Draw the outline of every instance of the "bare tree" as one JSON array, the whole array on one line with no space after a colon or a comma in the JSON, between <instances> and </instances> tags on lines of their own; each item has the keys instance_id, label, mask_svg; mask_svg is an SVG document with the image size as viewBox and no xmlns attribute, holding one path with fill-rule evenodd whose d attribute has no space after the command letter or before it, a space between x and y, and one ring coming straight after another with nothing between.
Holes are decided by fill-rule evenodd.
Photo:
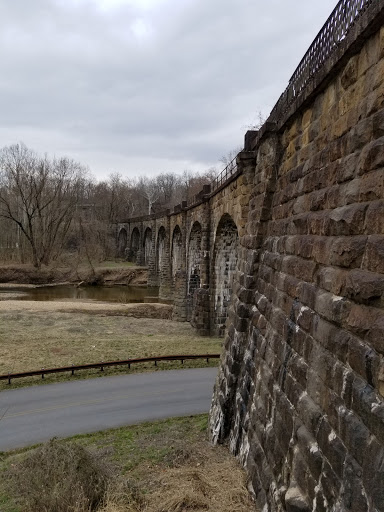
<instances>
[{"instance_id":1,"label":"bare tree","mask_svg":"<svg viewBox=\"0 0 384 512\"><path fill-rule=\"evenodd\" d=\"M160 195L158 186L156 180L145 177L141 177L138 182L137 188L140 194L147 200L148 204L148 214L149 216L152 212L153 205L158 201Z\"/></svg>"},{"instance_id":2,"label":"bare tree","mask_svg":"<svg viewBox=\"0 0 384 512\"><path fill-rule=\"evenodd\" d=\"M228 165L231 169L231 166L235 167L235 163L234 160L238 154L244 148L240 147L236 147L225 155L220 158L220 162L222 162L226 168Z\"/></svg>"},{"instance_id":3,"label":"bare tree","mask_svg":"<svg viewBox=\"0 0 384 512\"><path fill-rule=\"evenodd\" d=\"M164 206L170 206L177 203L177 192L179 188L181 183L181 179L179 175L170 172L168 173L163 173L157 176L155 180L158 188L159 194L159 198Z\"/></svg>"},{"instance_id":4,"label":"bare tree","mask_svg":"<svg viewBox=\"0 0 384 512\"><path fill-rule=\"evenodd\" d=\"M11 221L16 224L30 246L33 264L38 268L43 264L47 264L60 252L67 233L71 224L76 205L79 201L84 187L85 169L79 164L67 158L49 160L46 156L41 158L23 144L18 144L6 147L0 151L0 216Z\"/></svg>"}]
</instances>

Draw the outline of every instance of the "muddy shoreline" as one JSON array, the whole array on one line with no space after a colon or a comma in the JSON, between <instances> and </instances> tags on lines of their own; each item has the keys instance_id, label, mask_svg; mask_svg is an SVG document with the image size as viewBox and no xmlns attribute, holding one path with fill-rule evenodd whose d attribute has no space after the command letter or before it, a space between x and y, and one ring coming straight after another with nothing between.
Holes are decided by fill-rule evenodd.
<instances>
[{"instance_id":1,"label":"muddy shoreline","mask_svg":"<svg viewBox=\"0 0 384 512\"><path fill-rule=\"evenodd\" d=\"M31 266L23 265L4 265L0 267L0 284L2 288L14 288L19 286L28 287L70 284L81 286L82 285L94 285L107 286L122 285L147 286L147 269L142 267L127 267L107 268L99 267L94 269L86 268L79 268L75 270L70 268L45 268L37 269Z\"/></svg>"}]
</instances>

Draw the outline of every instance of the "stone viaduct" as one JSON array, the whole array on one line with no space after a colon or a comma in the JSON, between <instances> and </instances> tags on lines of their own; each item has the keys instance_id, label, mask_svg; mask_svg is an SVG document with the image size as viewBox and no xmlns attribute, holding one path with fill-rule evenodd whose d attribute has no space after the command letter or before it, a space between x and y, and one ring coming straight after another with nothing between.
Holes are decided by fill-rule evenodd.
<instances>
[{"instance_id":1,"label":"stone viaduct","mask_svg":"<svg viewBox=\"0 0 384 512\"><path fill-rule=\"evenodd\" d=\"M384 512L384 25L384 0L341 0L297 68L270 117L258 133L247 132L244 149L211 187L206 187L191 204L182 204L160 216L135 219L118 226L120 248L132 251L138 262L149 266L150 284L160 286L160 296L174 300L175 319L190 320L202 334L225 333L224 348L210 412L210 435L213 442L227 443L249 473L250 484L259 512L337 511Z\"/></svg>"},{"instance_id":2,"label":"stone viaduct","mask_svg":"<svg viewBox=\"0 0 384 512\"><path fill-rule=\"evenodd\" d=\"M189 320L201 335L215 334L224 335L225 326L232 288L233 275L236 269L239 241L245 234L245 228L249 210L249 202L253 177L255 159L253 151L243 151L222 172L210 186L205 186L203 190L188 203L175 206L173 213L169 210L161 214L131 219L117 225L118 252L140 265L148 266L148 285L159 287L159 295L162 300L171 300L174 304L173 319L182 321Z\"/></svg>"}]
</instances>

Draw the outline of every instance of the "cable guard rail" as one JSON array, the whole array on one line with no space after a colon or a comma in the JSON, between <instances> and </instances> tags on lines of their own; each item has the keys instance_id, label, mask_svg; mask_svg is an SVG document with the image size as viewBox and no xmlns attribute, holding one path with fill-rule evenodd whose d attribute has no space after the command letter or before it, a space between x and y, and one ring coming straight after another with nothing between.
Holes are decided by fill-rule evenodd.
<instances>
[{"instance_id":1,"label":"cable guard rail","mask_svg":"<svg viewBox=\"0 0 384 512\"><path fill-rule=\"evenodd\" d=\"M127 365L129 369L132 364L150 362L154 362L157 367L157 362L164 361L179 361L183 364L185 360L206 359L208 364L209 359L218 359L221 354L199 354L197 355L186 354L182 355L152 356L151 357L135 358L123 360L93 363L89 363L77 365L73 365L55 368L42 368L38 370L34 370L25 372L19 372L0 375L0 380L7 380L10 385L12 379L41 375L42 379L44 379L44 375L57 373L71 372L72 376L76 370L99 369L103 372L105 367L118 366Z\"/></svg>"}]
</instances>

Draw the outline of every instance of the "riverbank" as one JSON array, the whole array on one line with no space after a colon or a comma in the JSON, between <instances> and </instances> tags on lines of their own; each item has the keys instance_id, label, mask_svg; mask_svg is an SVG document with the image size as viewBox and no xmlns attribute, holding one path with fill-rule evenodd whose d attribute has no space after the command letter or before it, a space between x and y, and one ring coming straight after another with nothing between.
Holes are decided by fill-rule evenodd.
<instances>
[{"instance_id":1,"label":"riverbank","mask_svg":"<svg viewBox=\"0 0 384 512\"><path fill-rule=\"evenodd\" d=\"M170 319L172 315L173 306L168 304L154 303L130 303L126 304L89 301L90 302L80 301L65 300L57 301L23 301L9 299L0 301L0 313L5 312L31 313L54 312L87 314L92 315L119 316L154 319Z\"/></svg>"},{"instance_id":2,"label":"riverbank","mask_svg":"<svg viewBox=\"0 0 384 512\"><path fill-rule=\"evenodd\" d=\"M13 264L0 266L0 282L2 287L20 285L30 285L34 286L41 285L70 283L79 285L84 284L111 285L147 285L147 269L143 267L139 267L127 262L105 262L92 267L84 264L75 267L59 266L43 267L38 269L30 265L15 265Z\"/></svg>"}]
</instances>

